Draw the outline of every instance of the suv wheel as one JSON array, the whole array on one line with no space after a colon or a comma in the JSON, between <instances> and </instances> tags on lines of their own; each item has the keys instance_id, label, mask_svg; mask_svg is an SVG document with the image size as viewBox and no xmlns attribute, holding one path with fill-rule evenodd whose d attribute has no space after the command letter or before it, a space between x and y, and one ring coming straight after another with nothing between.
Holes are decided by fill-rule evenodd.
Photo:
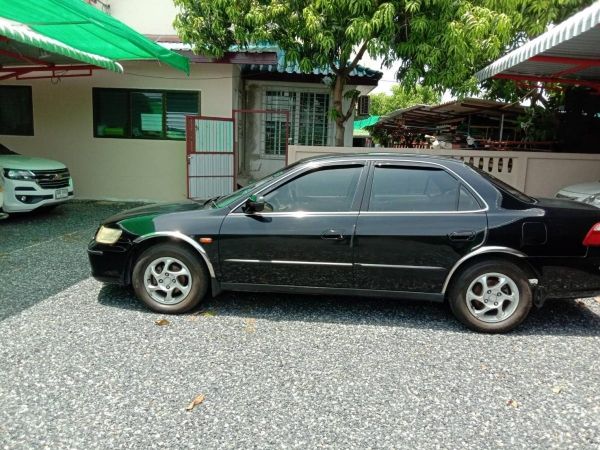
<instances>
[{"instance_id":1,"label":"suv wheel","mask_svg":"<svg viewBox=\"0 0 600 450\"><path fill-rule=\"evenodd\" d=\"M135 293L150 309L163 313L183 313L196 307L206 294L208 285L208 276L203 265L194 254L185 248L174 244L160 244L151 247L144 251L138 259L134 267L132 275L132 282Z\"/></svg>"},{"instance_id":2,"label":"suv wheel","mask_svg":"<svg viewBox=\"0 0 600 450\"><path fill-rule=\"evenodd\" d=\"M477 263L463 271L454 282L449 294L449 303L452 311L459 320L468 327L477 331L491 333L501 333L511 331L521 323L527 316L532 306L532 293L525 273L516 265L507 261L499 260L491 260Z\"/></svg>"}]
</instances>

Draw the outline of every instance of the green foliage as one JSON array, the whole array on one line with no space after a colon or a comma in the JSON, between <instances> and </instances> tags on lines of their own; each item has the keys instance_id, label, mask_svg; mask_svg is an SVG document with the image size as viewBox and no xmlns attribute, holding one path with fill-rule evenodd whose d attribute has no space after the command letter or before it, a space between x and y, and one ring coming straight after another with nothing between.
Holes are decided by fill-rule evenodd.
<instances>
[{"instance_id":1,"label":"green foliage","mask_svg":"<svg viewBox=\"0 0 600 450\"><path fill-rule=\"evenodd\" d=\"M404 86L424 85L438 92L449 89L456 94L465 94L476 90L477 84L473 76L476 71L528 38L542 33L549 23L559 21L594 0L269 0L173 0L181 11L175 21L175 27L185 42L193 43L196 52L221 57L232 44L243 46L258 42L271 42L283 49L289 62L298 64L303 71L308 72L316 68L330 67L335 75L335 83L331 86L338 130L351 115L351 108L345 112L341 109L343 92L350 73L367 50L372 58L381 58L388 67L397 60L403 61L397 76Z\"/></svg>"},{"instance_id":2,"label":"green foliage","mask_svg":"<svg viewBox=\"0 0 600 450\"><path fill-rule=\"evenodd\" d=\"M401 85L397 84L392 87L391 94L380 93L371 95L371 105L370 110L372 115L385 115L396 110L419 104L432 105L441 102L441 95L431 88L418 85L415 89L406 89Z\"/></svg>"}]
</instances>

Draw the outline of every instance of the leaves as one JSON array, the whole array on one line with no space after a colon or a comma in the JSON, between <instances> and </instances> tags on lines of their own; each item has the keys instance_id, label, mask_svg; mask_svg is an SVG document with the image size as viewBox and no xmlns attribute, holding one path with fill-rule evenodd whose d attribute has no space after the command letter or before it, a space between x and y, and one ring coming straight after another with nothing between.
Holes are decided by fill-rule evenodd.
<instances>
[{"instance_id":1,"label":"leaves","mask_svg":"<svg viewBox=\"0 0 600 450\"><path fill-rule=\"evenodd\" d=\"M170 321L166 319L162 318L160 319L156 319L154 323L158 326L168 326L170 323Z\"/></svg>"},{"instance_id":2,"label":"leaves","mask_svg":"<svg viewBox=\"0 0 600 450\"><path fill-rule=\"evenodd\" d=\"M191 411L197 406L203 403L206 397L202 394L198 394L188 405L186 408L187 411Z\"/></svg>"},{"instance_id":3,"label":"leaves","mask_svg":"<svg viewBox=\"0 0 600 450\"><path fill-rule=\"evenodd\" d=\"M520 407L520 403L517 401L513 399L511 399L507 401L507 406L514 408L516 408Z\"/></svg>"}]
</instances>

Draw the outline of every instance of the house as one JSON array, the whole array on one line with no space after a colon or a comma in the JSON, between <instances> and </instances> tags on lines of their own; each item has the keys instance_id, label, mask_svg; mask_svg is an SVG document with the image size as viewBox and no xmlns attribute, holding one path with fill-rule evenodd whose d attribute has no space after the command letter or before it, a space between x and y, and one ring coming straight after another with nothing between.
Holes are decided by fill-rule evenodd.
<instances>
[{"instance_id":1,"label":"house","mask_svg":"<svg viewBox=\"0 0 600 450\"><path fill-rule=\"evenodd\" d=\"M92 0L88 2L165 47L188 57L191 64L189 76L157 62L143 60L122 62L124 74L96 69L91 76L11 79L0 81L1 122L7 111L19 110L19 120L28 126L9 130L0 123L0 142L20 153L61 160L69 167L74 180L77 198L167 201L201 195L190 191L186 150L186 115L198 115L234 120L235 161L232 176L238 186L264 176L285 166L287 144L323 146L335 143L335 126L328 114L331 104L329 89L324 81L329 74L326 69L304 75L296 66L286 65L283 53L277 48L267 44L231 49L221 60L193 54L188 46L180 42L172 26L177 11L170 0ZM382 73L359 66L352 74L350 88L366 94L377 85ZM346 126L345 145L352 146L352 118Z\"/></svg>"}]
</instances>

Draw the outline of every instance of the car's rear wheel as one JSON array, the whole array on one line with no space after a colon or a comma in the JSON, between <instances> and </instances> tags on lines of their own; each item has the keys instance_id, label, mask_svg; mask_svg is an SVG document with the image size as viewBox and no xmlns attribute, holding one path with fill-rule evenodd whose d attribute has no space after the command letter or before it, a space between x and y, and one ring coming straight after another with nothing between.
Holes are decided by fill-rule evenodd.
<instances>
[{"instance_id":1,"label":"car's rear wheel","mask_svg":"<svg viewBox=\"0 0 600 450\"><path fill-rule=\"evenodd\" d=\"M132 275L132 285L137 296L150 308L155 311L165 313L183 313L196 307L205 296L208 286L208 277L204 266L192 252L185 248L174 244L158 244L145 250L138 259L135 264Z\"/></svg>"},{"instance_id":2,"label":"car's rear wheel","mask_svg":"<svg viewBox=\"0 0 600 450\"><path fill-rule=\"evenodd\" d=\"M453 283L449 293L449 303L452 311L459 320L468 327L477 331L491 333L501 333L511 331L521 323L527 316L532 306L532 294L526 274L519 266L508 261L500 260L490 260L476 263L462 271Z\"/></svg>"}]
</instances>

